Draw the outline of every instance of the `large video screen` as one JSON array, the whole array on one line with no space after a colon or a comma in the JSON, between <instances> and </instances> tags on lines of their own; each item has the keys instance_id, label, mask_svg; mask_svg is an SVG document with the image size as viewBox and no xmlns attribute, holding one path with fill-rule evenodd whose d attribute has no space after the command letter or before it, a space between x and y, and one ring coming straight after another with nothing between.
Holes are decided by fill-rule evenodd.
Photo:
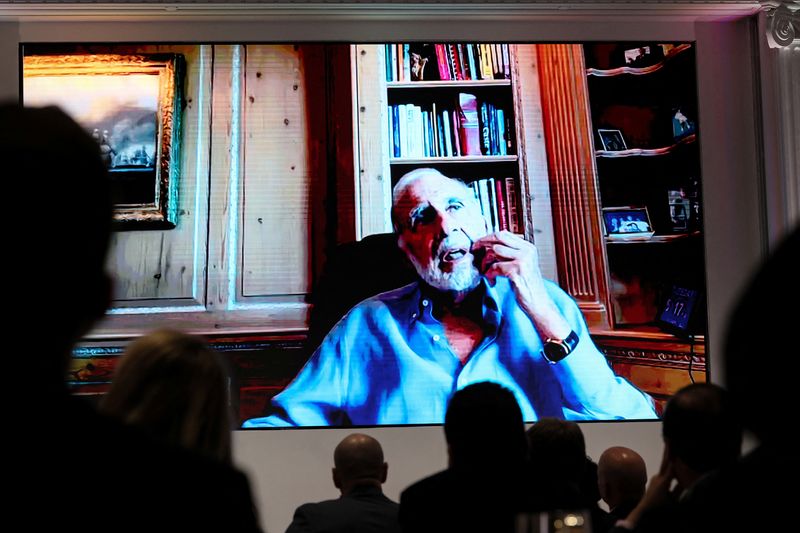
<instances>
[{"instance_id":1,"label":"large video screen","mask_svg":"<svg viewBox=\"0 0 800 533\"><path fill-rule=\"evenodd\" d=\"M551 43L395 42L391 43L23 45L23 103L62 106L96 139L112 180L116 226L108 268L118 281L110 316L76 350L70 382L79 393L101 394L112 378L115 361L128 340L166 323L206 337L231 363L231 401L242 428L441 424L452 393L474 382L494 381L514 392L527 422L547 416L582 421L655 420L671 395L687 383L707 380L703 205L694 43L684 42Z\"/></svg>"}]
</instances>

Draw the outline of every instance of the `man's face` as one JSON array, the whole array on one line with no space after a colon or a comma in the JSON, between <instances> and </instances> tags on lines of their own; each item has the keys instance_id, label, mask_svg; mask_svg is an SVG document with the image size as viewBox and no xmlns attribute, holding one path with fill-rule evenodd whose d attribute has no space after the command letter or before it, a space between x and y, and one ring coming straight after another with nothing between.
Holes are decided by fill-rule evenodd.
<instances>
[{"instance_id":1,"label":"man's face","mask_svg":"<svg viewBox=\"0 0 800 533\"><path fill-rule=\"evenodd\" d=\"M431 286L443 291L466 292L476 287L481 275L475 266L471 246L474 241L486 235L486 225L478 204L471 190L461 183L438 174L426 174L414 180L401 191L395 202L395 216L401 230L399 244L411 261L420 277Z\"/></svg>"}]
</instances>

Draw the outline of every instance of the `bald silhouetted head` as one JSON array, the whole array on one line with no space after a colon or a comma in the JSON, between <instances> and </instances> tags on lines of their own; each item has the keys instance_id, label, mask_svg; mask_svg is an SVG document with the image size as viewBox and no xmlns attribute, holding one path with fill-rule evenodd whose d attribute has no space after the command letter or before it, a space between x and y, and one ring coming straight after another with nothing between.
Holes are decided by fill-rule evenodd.
<instances>
[{"instance_id":1,"label":"bald silhouetted head","mask_svg":"<svg viewBox=\"0 0 800 533\"><path fill-rule=\"evenodd\" d=\"M612 511L619 505L625 503L637 503L644 495L647 478L646 466L642 457L632 449L619 446L607 448L600 457L598 463L598 485L601 496Z\"/></svg>"},{"instance_id":2,"label":"bald silhouetted head","mask_svg":"<svg viewBox=\"0 0 800 533\"><path fill-rule=\"evenodd\" d=\"M387 479L388 466L384 459L383 453L380 443L375 439L367 435L355 433L348 436L339 443L334 452L334 467L332 472L334 484L345 495L351 491L354 487L367 485L380 487Z\"/></svg>"}]
</instances>

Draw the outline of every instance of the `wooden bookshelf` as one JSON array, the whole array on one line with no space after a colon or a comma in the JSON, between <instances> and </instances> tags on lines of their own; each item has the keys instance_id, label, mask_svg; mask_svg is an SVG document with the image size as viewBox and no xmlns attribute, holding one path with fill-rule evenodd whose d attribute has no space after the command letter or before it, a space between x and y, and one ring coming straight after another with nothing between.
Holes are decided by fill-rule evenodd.
<instances>
[{"instance_id":1,"label":"wooden bookshelf","mask_svg":"<svg viewBox=\"0 0 800 533\"><path fill-rule=\"evenodd\" d=\"M552 278L556 278L546 161L541 142L531 142L533 138L542 138L542 111L538 101L535 70L520 67L535 64L535 45L489 45L505 51L504 65L495 70L493 79L397 79L399 68L391 64L391 50L384 45L359 45L354 47L354 77L358 100L357 163L361 236L390 231L391 188L401 176L415 168L432 167L447 175L484 188L492 187L486 180L492 179L502 195L513 194L517 213L516 232L534 241L532 212L541 213L541 220L537 220L536 242L541 251L545 272ZM484 133L485 124L480 107L485 103L502 112L505 128L496 127L496 143L489 147L481 136L480 153L464 153L463 139L459 139L458 148L428 151L429 142L423 142L424 152L406 153L396 140L394 106L415 105L429 117L435 108L437 114L444 110L463 120L460 97L464 94L473 96L476 102L480 135ZM504 217L508 230L512 217L500 214L501 205L494 190L495 200L489 199L489 208L497 212L496 229L500 229L499 220ZM454 119L449 123L451 146L458 144L453 136L462 133L459 122ZM439 78L440 67L430 57L424 72ZM434 46L441 43L418 43L414 46ZM437 128L436 143L442 133ZM512 203L504 195L506 207ZM491 224L491 214L486 221Z\"/></svg>"},{"instance_id":2,"label":"wooden bookshelf","mask_svg":"<svg viewBox=\"0 0 800 533\"><path fill-rule=\"evenodd\" d=\"M609 329L625 328L630 336L652 324L673 285L705 292L704 249L702 229L701 171L699 158L694 49L691 44L623 43L614 48L593 44L584 46L586 60L609 66L626 61L629 55L647 49L652 52L655 63L641 67L621 66L603 69L586 68L590 118L595 148L602 145L599 130L618 130L628 149L617 151L594 149L600 208L634 206L647 208L655 236L639 239L603 238L610 284L609 302L613 311ZM656 53L668 48L668 52L659 59ZM649 56L643 56L639 61L647 61Z\"/></svg>"}]
</instances>

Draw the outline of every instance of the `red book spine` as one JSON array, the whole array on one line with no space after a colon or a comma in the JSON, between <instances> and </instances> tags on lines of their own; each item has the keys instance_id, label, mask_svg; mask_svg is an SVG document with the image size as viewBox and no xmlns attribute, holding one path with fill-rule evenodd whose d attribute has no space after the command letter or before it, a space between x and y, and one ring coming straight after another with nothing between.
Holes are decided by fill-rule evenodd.
<instances>
[{"instance_id":1,"label":"red book spine","mask_svg":"<svg viewBox=\"0 0 800 533\"><path fill-rule=\"evenodd\" d=\"M503 180L497 179L494 184L495 184L499 225L499 231L508 230L508 216L503 188Z\"/></svg>"},{"instance_id":2,"label":"red book spine","mask_svg":"<svg viewBox=\"0 0 800 533\"><path fill-rule=\"evenodd\" d=\"M455 44L450 44L449 49L450 57L455 80L464 80L463 74L460 68L457 47Z\"/></svg>"},{"instance_id":3,"label":"red book spine","mask_svg":"<svg viewBox=\"0 0 800 533\"><path fill-rule=\"evenodd\" d=\"M437 65L439 74L441 80L451 80L448 65L448 57L447 57L444 44L435 44L435 48L437 61Z\"/></svg>"},{"instance_id":4,"label":"red book spine","mask_svg":"<svg viewBox=\"0 0 800 533\"><path fill-rule=\"evenodd\" d=\"M462 152L462 156L467 155L482 155L481 150L480 135L477 104L477 100L474 95L466 93L459 93L459 125L460 145Z\"/></svg>"}]
</instances>

